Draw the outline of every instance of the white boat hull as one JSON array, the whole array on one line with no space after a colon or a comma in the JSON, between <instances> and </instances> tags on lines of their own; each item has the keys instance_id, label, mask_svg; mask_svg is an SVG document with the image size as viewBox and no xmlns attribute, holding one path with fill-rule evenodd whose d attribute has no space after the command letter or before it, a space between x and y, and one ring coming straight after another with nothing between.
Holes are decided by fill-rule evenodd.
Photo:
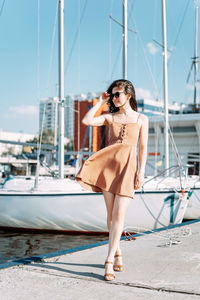
<instances>
[{"instance_id":1,"label":"white boat hull","mask_svg":"<svg viewBox=\"0 0 200 300\"><path fill-rule=\"evenodd\" d=\"M106 217L106 210L102 193L84 192L79 185L74 182L68 180L64 190L71 188L72 192L68 193L52 191L32 192L25 191L25 192L2 190L0 192L0 227L8 227L22 229L45 230L89 232L107 232ZM172 224L181 223L188 203L187 195L180 197L181 194L176 194L172 191L162 191L150 192L137 192L128 209L124 230L134 232L147 230L151 230ZM45 185L48 189L48 184Z\"/></svg>"},{"instance_id":2,"label":"white boat hull","mask_svg":"<svg viewBox=\"0 0 200 300\"><path fill-rule=\"evenodd\" d=\"M189 176L187 179L187 185L191 190L192 194L189 196L189 200L187 208L184 216L184 220L200 219L200 183L199 176Z\"/></svg>"},{"instance_id":3,"label":"white boat hull","mask_svg":"<svg viewBox=\"0 0 200 300\"><path fill-rule=\"evenodd\" d=\"M196 188L192 189L192 194L189 200L188 206L185 213L184 218L185 220L200 219L200 188Z\"/></svg>"}]
</instances>

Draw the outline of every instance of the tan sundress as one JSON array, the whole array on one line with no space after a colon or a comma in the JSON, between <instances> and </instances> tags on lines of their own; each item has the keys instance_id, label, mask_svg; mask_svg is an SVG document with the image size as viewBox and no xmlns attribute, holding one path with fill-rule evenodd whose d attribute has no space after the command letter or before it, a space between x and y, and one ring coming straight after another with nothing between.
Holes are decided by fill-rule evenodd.
<instances>
[{"instance_id":1,"label":"tan sundress","mask_svg":"<svg viewBox=\"0 0 200 300\"><path fill-rule=\"evenodd\" d=\"M102 190L108 191L114 194L130 197L132 198L134 194L134 182L137 169L137 145L139 134L139 130L138 119L136 123L127 123L123 124L115 122L109 125L110 132L109 145L97 152L87 159L76 177L81 186L87 190L91 190L95 192L102 192Z\"/></svg>"}]
</instances>

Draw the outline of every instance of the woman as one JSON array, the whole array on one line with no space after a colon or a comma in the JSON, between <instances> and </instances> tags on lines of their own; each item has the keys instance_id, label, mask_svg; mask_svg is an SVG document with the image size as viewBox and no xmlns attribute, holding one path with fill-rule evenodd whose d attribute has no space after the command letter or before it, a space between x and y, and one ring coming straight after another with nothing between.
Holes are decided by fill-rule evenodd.
<instances>
[{"instance_id":1,"label":"woman","mask_svg":"<svg viewBox=\"0 0 200 300\"><path fill-rule=\"evenodd\" d=\"M107 92L103 92L94 107L90 109L81 122L87 126L100 126L105 125L109 126L110 132L109 146L99 151L86 160L82 168L76 177L77 181L85 188L97 192L102 192L104 196L107 212L107 224L109 232L109 245L108 254L105 263L105 273L104 278L108 281L115 279L114 271L123 271L122 256L120 245L120 240L123 229L125 215L129 204L134 194L134 190L138 189L142 186L144 179L144 173L147 155L148 127L148 118L137 112L137 103L135 97L135 89L130 81L121 79L113 82L108 89ZM109 113L94 117L97 111L106 101L109 105ZM139 170L137 170L137 144L138 138L140 139L139 150Z\"/></svg>"}]
</instances>

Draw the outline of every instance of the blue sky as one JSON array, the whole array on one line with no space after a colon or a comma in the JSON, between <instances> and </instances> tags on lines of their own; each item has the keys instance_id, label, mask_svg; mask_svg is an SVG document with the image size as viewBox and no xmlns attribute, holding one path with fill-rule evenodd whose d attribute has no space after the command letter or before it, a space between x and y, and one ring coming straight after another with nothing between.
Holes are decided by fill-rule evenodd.
<instances>
[{"instance_id":1,"label":"blue sky","mask_svg":"<svg viewBox=\"0 0 200 300\"><path fill-rule=\"evenodd\" d=\"M0 0L0 8L4 6L0 17L0 80L1 92L0 129L7 131L34 133L38 133L38 107L40 98L57 96L57 42L57 22L54 30L57 5L57 0ZM99 92L107 89L110 82L122 77L122 28L108 18L110 14L121 23L122 17L122 0L65 0L65 95L92 92ZM161 0L128 0L128 26L138 33L128 32L128 79L132 81L136 89L137 98L146 97L163 99L162 84L162 49L152 39L162 43ZM173 51L169 53L169 101L183 102L187 103L192 101L192 76L188 85L186 81L194 52L194 34L195 12L193 0L166 0L167 6L167 28L168 48ZM183 17L186 8L185 18Z\"/></svg>"}]
</instances>

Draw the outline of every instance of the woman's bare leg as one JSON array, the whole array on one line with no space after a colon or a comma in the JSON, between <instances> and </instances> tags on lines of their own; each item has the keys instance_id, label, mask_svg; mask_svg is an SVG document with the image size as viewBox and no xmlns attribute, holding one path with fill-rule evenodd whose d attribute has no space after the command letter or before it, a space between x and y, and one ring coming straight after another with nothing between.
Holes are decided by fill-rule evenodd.
<instances>
[{"instance_id":1,"label":"woman's bare leg","mask_svg":"<svg viewBox=\"0 0 200 300\"><path fill-rule=\"evenodd\" d=\"M105 191L103 191L104 198L106 206L107 212L107 225L109 233L110 233L110 229L112 224L112 218L113 210L115 195L109 192ZM116 254L121 254L121 252L120 245L118 245L116 252Z\"/></svg>"},{"instance_id":2,"label":"woman's bare leg","mask_svg":"<svg viewBox=\"0 0 200 300\"><path fill-rule=\"evenodd\" d=\"M115 195L109 192L105 191L103 191L104 198L106 206L107 212L107 224L108 230L109 232L111 227L112 221L112 214L114 202Z\"/></svg>"},{"instance_id":3,"label":"woman's bare leg","mask_svg":"<svg viewBox=\"0 0 200 300\"><path fill-rule=\"evenodd\" d=\"M113 261L116 251L118 251L120 239L123 230L125 215L128 207L132 199L133 198L116 195L114 201L114 203L112 213L112 224L110 229L109 240L109 248L108 252L107 261Z\"/></svg>"},{"instance_id":4,"label":"woman's bare leg","mask_svg":"<svg viewBox=\"0 0 200 300\"><path fill-rule=\"evenodd\" d=\"M110 231L112 224L112 219L114 203L115 199L115 195L109 192L105 191L103 191L103 193L105 201L107 212L107 225L109 233L110 235ZM105 274L110 273L108 274L113 274L114 272L113 268L113 264L106 264L105 267ZM120 251L119 243L118 245L116 254L121 254L121 249ZM122 260L120 262L119 260L117 264L122 264ZM113 262L113 260L105 260L108 261Z\"/></svg>"}]
</instances>

